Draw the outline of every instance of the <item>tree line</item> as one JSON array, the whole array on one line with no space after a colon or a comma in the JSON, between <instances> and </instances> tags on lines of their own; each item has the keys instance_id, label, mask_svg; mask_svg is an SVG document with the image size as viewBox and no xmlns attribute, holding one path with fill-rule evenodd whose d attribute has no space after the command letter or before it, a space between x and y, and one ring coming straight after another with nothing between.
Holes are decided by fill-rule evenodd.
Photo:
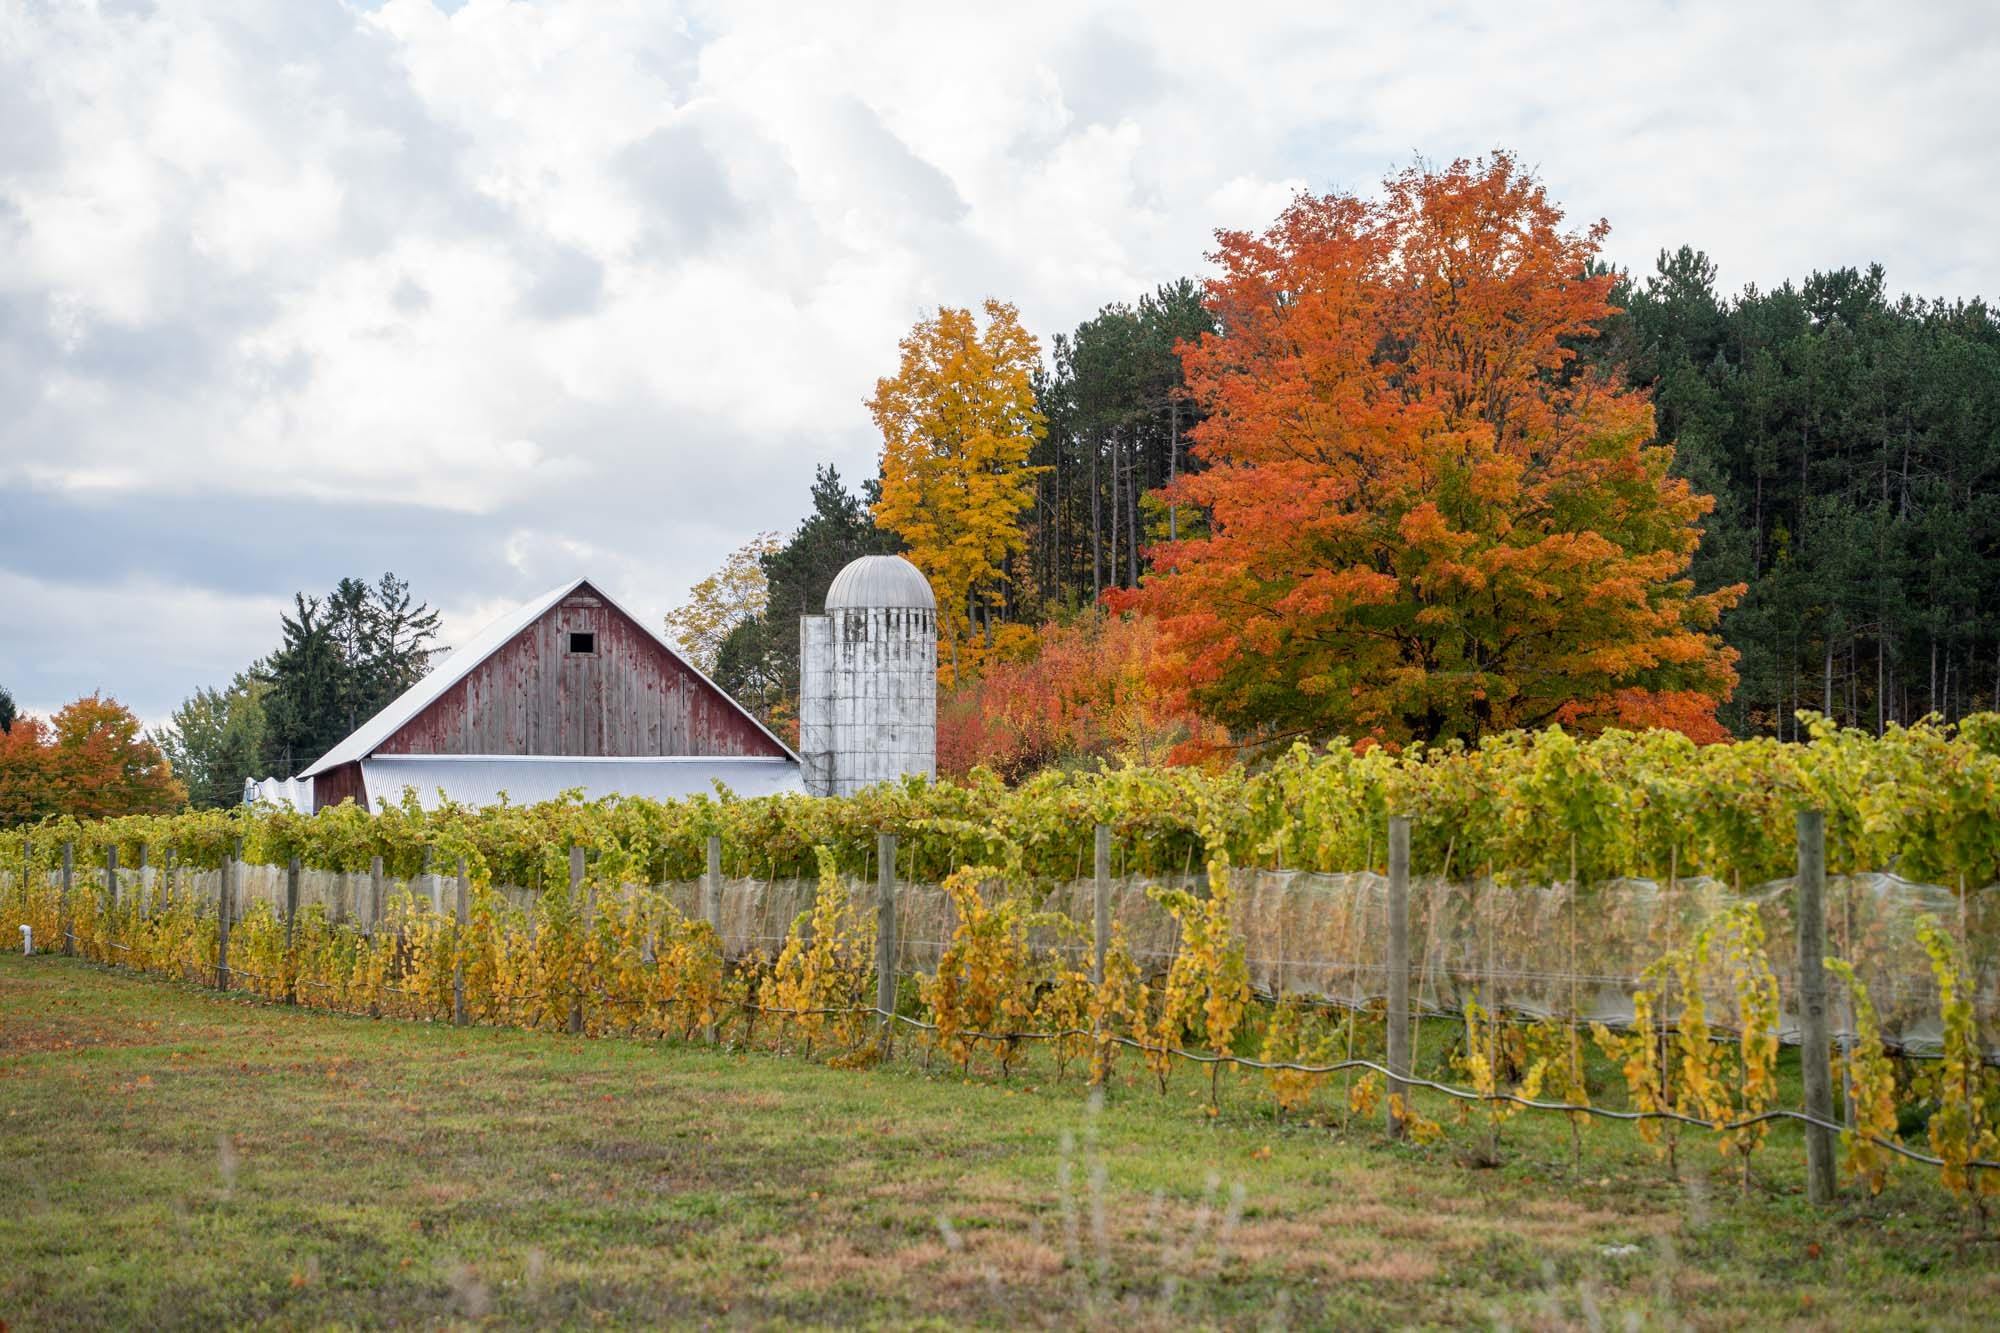
<instances>
[{"instance_id":1,"label":"tree line","mask_svg":"<svg viewBox=\"0 0 2000 1333\"><path fill-rule=\"evenodd\" d=\"M1800 283L1721 295L1709 257L1686 247L1662 255L1644 279L1621 274L1612 299L1621 310L1584 354L1652 392L1660 436L1675 443L1675 469L1716 500L1692 572L1704 591L1740 581L1749 590L1722 622L1723 637L1739 654L1740 685L1720 714L1735 733L1798 736L1797 710L1810 709L1871 730L1935 713L1954 720L1973 710L2000 708L2000 603L1989 592L2000 579L2000 325L1985 302L1893 296L1880 266L1816 271Z\"/></svg>"},{"instance_id":2,"label":"tree line","mask_svg":"<svg viewBox=\"0 0 2000 1333\"><path fill-rule=\"evenodd\" d=\"M1869 728L2000 705L2000 604L1982 595L2000 570L2000 327L1983 301L1892 297L1881 268L1818 270L1800 282L1723 294L1708 256L1683 246L1642 276L1603 265L1603 227L1567 231L1539 186L1506 156L1392 177L1375 203L1334 192L1260 233L1223 234L1209 281L1184 278L1105 308L1040 349L1008 305L938 312L919 322L870 402L884 437L883 474L868 499L814 497L815 531L837 510L847 535L838 550L789 542L793 559L822 560L816 580L785 573L786 596L735 621L759 668L718 667L718 681L763 715L782 720L796 699L796 622L851 553L901 548L925 570L940 593L948 708L958 663L968 692L985 664L1031 661L1081 609L1104 603L1182 622L1157 645L1175 672L1257 669L1186 700L1241 731L1471 737L1513 722L1668 724L1704 737L1800 734L1801 708ZM1439 489L1493 484L1511 451L1530 490L1590 453L1584 435L1619 454L1593 490L1497 500L1496 524L1570 505L1556 530L1621 542L1641 597L1622 646L1587 638L1537 660L1520 659L1522 631L1549 604L1580 606L1617 571L1585 558L1501 615L1497 578L1519 538L1483 532L1477 504ZM1410 598L1311 620L1336 574L1401 580ZM1204 665L1190 622L1231 600L1248 633ZM1366 510L1400 525L1373 545L1314 537L1316 523ZM1380 715L1319 701L1385 681L1407 697ZM1161 597L1202 564L1231 573L1174 611ZM1488 604L1439 591L1473 547ZM1615 491L1631 468L1661 471L1639 511ZM1440 514L1439 548L1426 555L1409 517L1428 504ZM1478 362L1444 365L1455 346L1527 366L1511 379ZM1230 512L1214 467L1270 509ZM1308 548L1296 569L1258 562L1284 544ZM1416 258L1415 240L1439 234L1461 248ZM1680 537L1634 536L1638 515ZM1409 458L1427 459L1420 476L1394 478ZM1482 461L1480 430L1502 443ZM1541 549L1576 558L1574 541ZM1295 432L1276 412L1314 422Z\"/></svg>"}]
</instances>

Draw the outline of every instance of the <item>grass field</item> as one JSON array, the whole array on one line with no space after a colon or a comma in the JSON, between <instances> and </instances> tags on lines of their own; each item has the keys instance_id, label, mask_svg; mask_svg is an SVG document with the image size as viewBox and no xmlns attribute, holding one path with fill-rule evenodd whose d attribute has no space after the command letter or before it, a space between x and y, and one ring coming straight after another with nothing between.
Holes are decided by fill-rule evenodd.
<instances>
[{"instance_id":1,"label":"grass field","mask_svg":"<svg viewBox=\"0 0 2000 1333\"><path fill-rule=\"evenodd\" d=\"M1214 1121L1201 1114L1191 1073L1164 1098L1130 1083L1094 1111L1080 1090L1032 1070L1005 1083L896 1064L858 1072L757 1053L352 1019L285 1009L55 958L0 959L0 1315L7 1327L463 1324L1031 1324L1048 1326L1991 1327L2000 1321L2000 1253L1913 1167L1881 1198L1815 1214L1799 1195L1796 1134L1776 1134L1747 1197L1709 1149L1684 1147L1678 1183L1620 1126L1591 1127L1575 1170L1564 1121L1514 1120L1498 1170L1463 1164L1469 1129L1428 1150L1389 1145L1370 1127L1277 1122L1245 1079Z\"/></svg>"}]
</instances>

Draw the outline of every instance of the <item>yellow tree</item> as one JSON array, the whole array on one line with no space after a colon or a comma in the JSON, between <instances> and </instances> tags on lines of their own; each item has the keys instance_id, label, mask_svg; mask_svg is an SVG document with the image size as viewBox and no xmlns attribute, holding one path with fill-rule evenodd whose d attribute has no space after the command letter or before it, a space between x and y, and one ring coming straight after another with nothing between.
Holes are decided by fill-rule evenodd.
<instances>
[{"instance_id":1,"label":"yellow tree","mask_svg":"<svg viewBox=\"0 0 2000 1333\"><path fill-rule=\"evenodd\" d=\"M713 674L723 642L737 625L764 612L768 603L768 587L762 560L781 546L777 533L765 532L730 554L720 569L691 587L687 602L667 615L664 628L689 660L703 672Z\"/></svg>"},{"instance_id":2,"label":"yellow tree","mask_svg":"<svg viewBox=\"0 0 2000 1333\"><path fill-rule=\"evenodd\" d=\"M873 510L878 524L903 538L909 559L929 577L939 601L939 627L954 680L958 671L959 646L969 635L975 605L990 611L1010 556L1026 548L1022 517L1033 501L1033 479L1042 469L1027 465L1033 449L1045 434L1045 420L1036 408L1031 376L1039 363L1039 344L1022 326L1015 306L990 299L984 303L985 329L969 309L946 307L919 321L902 343L898 374L879 380L868 406L883 436L881 495Z\"/></svg>"}]
</instances>

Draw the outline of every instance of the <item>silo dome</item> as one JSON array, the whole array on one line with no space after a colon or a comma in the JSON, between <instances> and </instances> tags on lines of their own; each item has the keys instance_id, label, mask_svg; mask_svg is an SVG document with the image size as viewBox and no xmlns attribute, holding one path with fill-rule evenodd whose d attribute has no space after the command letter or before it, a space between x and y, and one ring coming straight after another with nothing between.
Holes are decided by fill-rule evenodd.
<instances>
[{"instance_id":1,"label":"silo dome","mask_svg":"<svg viewBox=\"0 0 2000 1333\"><path fill-rule=\"evenodd\" d=\"M936 611L935 597L928 580L914 564L899 555L870 555L857 558L842 569L830 585L825 601L825 611L855 609L896 609Z\"/></svg>"}]
</instances>

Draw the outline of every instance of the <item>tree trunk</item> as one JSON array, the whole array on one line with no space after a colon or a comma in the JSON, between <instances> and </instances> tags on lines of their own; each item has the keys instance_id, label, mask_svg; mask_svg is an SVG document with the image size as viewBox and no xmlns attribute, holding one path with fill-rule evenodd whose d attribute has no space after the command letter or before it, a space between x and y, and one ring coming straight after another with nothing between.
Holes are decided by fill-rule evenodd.
<instances>
[{"instance_id":1,"label":"tree trunk","mask_svg":"<svg viewBox=\"0 0 2000 1333\"><path fill-rule=\"evenodd\" d=\"M1128 472L1127 490L1129 509L1128 540L1128 558L1129 586L1136 587L1139 580L1139 560L1138 549L1140 544L1141 522L1139 499L1141 488L1140 472L1142 459L1135 439L1133 445L1133 455Z\"/></svg>"},{"instance_id":2,"label":"tree trunk","mask_svg":"<svg viewBox=\"0 0 2000 1333\"><path fill-rule=\"evenodd\" d=\"M1103 590L1102 565L1101 516L1101 488L1098 473L1099 458L1102 452L1103 440L1101 434L1092 448L1090 467L1092 576L1093 580L1093 604L1100 597Z\"/></svg>"},{"instance_id":3,"label":"tree trunk","mask_svg":"<svg viewBox=\"0 0 2000 1333\"><path fill-rule=\"evenodd\" d=\"M1120 586L1120 547L1119 540L1122 512L1120 485L1120 444L1116 431L1111 434L1109 458L1110 476L1109 506L1111 511L1109 541L1109 585Z\"/></svg>"}]
</instances>

